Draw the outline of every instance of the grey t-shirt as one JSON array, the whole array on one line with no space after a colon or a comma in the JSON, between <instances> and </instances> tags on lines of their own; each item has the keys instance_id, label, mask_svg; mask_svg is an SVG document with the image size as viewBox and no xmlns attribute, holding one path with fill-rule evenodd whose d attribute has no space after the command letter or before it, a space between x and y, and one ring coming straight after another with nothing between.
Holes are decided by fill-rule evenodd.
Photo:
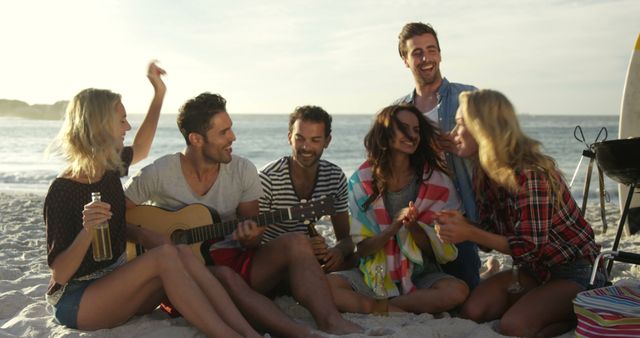
<instances>
[{"instance_id":1,"label":"grey t-shirt","mask_svg":"<svg viewBox=\"0 0 640 338\"><path fill-rule=\"evenodd\" d=\"M247 159L233 155L230 163L220 165L220 171L214 184L205 195L199 196L192 191L182 173L180 158L180 152L161 157L143 168L125 183L125 196L135 203L151 205L170 210L178 210L188 205L197 203L202 204L217 212L222 221L229 221L237 218L236 210L239 203L257 200L262 196L262 189L255 165Z\"/></svg>"}]
</instances>

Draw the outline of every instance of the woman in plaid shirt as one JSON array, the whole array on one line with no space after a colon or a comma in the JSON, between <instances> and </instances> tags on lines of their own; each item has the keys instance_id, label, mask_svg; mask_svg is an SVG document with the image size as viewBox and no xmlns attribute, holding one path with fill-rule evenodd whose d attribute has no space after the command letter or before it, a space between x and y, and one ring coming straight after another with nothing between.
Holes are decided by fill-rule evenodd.
<instances>
[{"instance_id":1,"label":"woman in plaid shirt","mask_svg":"<svg viewBox=\"0 0 640 338\"><path fill-rule=\"evenodd\" d=\"M514 281L513 271L503 271L488 278L473 291L461 310L461 316L480 322L500 319L498 329L501 334L512 336L555 336L571 329L575 324L572 302L576 295L587 288L594 260L601 248L595 242L593 230L583 217L559 171L554 160L540 151L540 142L526 136L521 130L513 106L504 95L491 89L460 93L460 106L456 116L457 126L452 132L459 156L476 158L477 162L473 178L480 219L479 224L473 224L457 211L443 211L438 216L436 229L443 242L458 243L467 240L475 242L486 250L495 250L511 256L515 266L519 267L518 279ZM597 283L605 284L604 273L599 273Z\"/></svg>"}]
</instances>

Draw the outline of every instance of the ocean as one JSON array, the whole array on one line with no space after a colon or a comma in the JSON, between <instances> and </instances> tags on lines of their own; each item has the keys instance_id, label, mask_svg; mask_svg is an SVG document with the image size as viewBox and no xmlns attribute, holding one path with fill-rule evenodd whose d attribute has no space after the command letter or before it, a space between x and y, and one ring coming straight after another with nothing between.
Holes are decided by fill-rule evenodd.
<instances>
[{"instance_id":1,"label":"ocean","mask_svg":"<svg viewBox=\"0 0 640 338\"><path fill-rule=\"evenodd\" d=\"M13 190L37 192L45 192L49 184L63 168L62 160L55 158L45 158L44 151L59 130L62 121L36 120L13 118L0 118L0 190ZM570 181L586 146L574 138L574 128L579 125L582 129L587 143L593 143L600 129L606 127L610 140L618 137L618 116L552 116L524 115L519 117L521 125L528 135L542 142L545 153L555 158L567 181ZM279 157L291 153L287 139L288 115L258 115L232 114L233 126L237 139L233 146L233 153L248 158L259 168ZM340 166L349 177L365 157L363 139L372 122L372 115L333 115L332 145L324 152L324 158ZM184 139L177 129L175 121L176 115L162 115L149 158L131 167L130 173L134 173L147 164L164 154L178 152L184 149ZM572 192L578 203L581 203L588 159L584 159L572 188ZM129 118L133 128L127 135L125 144L130 144L143 115L131 114ZM592 202L598 202L597 172L595 164L588 199ZM605 187L612 203L617 203L617 184L606 176Z\"/></svg>"}]
</instances>

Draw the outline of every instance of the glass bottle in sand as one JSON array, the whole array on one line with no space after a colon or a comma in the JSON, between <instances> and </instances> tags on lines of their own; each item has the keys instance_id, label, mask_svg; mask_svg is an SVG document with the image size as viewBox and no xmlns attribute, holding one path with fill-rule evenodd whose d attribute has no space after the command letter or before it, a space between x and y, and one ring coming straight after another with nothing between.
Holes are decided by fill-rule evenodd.
<instances>
[{"instance_id":1,"label":"glass bottle in sand","mask_svg":"<svg viewBox=\"0 0 640 338\"><path fill-rule=\"evenodd\" d=\"M525 290L520 281L519 270L519 266L514 260L512 263L512 280L510 284L509 284L507 288L508 300L509 304L512 304L520 298Z\"/></svg>"},{"instance_id":2,"label":"glass bottle in sand","mask_svg":"<svg viewBox=\"0 0 640 338\"><path fill-rule=\"evenodd\" d=\"M109 225L107 221L100 224L95 225L92 231L92 249L94 261L98 262L112 259L112 252ZM91 195L92 201L101 201L101 196L100 192L92 192Z\"/></svg>"},{"instance_id":3,"label":"glass bottle in sand","mask_svg":"<svg viewBox=\"0 0 640 338\"><path fill-rule=\"evenodd\" d=\"M385 267L381 264L377 264L374 266L373 287L373 291L376 295L375 304L373 310L373 314L385 316L388 315L388 294L385 287Z\"/></svg>"}]
</instances>

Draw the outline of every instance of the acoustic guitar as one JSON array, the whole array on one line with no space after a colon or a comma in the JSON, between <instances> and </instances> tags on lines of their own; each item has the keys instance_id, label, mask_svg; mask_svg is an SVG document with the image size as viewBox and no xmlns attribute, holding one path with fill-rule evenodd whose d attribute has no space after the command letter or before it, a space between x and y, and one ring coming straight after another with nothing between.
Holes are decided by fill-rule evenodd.
<instances>
[{"instance_id":1,"label":"acoustic guitar","mask_svg":"<svg viewBox=\"0 0 640 338\"><path fill-rule=\"evenodd\" d=\"M167 235L173 243L190 245L196 256L203 260L200 247L203 241L214 239L220 239L232 233L236 228L238 223L249 218L256 222L258 226L263 227L273 223L288 220L314 221L322 216L335 214L333 197L327 196L320 199L301 203L296 206L260 214L257 216L244 219L238 219L227 221L221 221L219 215L214 211L201 204L192 204L175 211L166 210L158 207L145 205L137 206L126 211L126 220L128 224L139 226L163 235ZM128 260L132 260L144 252L144 248L140 245L132 242L127 242L126 249Z\"/></svg>"}]
</instances>

